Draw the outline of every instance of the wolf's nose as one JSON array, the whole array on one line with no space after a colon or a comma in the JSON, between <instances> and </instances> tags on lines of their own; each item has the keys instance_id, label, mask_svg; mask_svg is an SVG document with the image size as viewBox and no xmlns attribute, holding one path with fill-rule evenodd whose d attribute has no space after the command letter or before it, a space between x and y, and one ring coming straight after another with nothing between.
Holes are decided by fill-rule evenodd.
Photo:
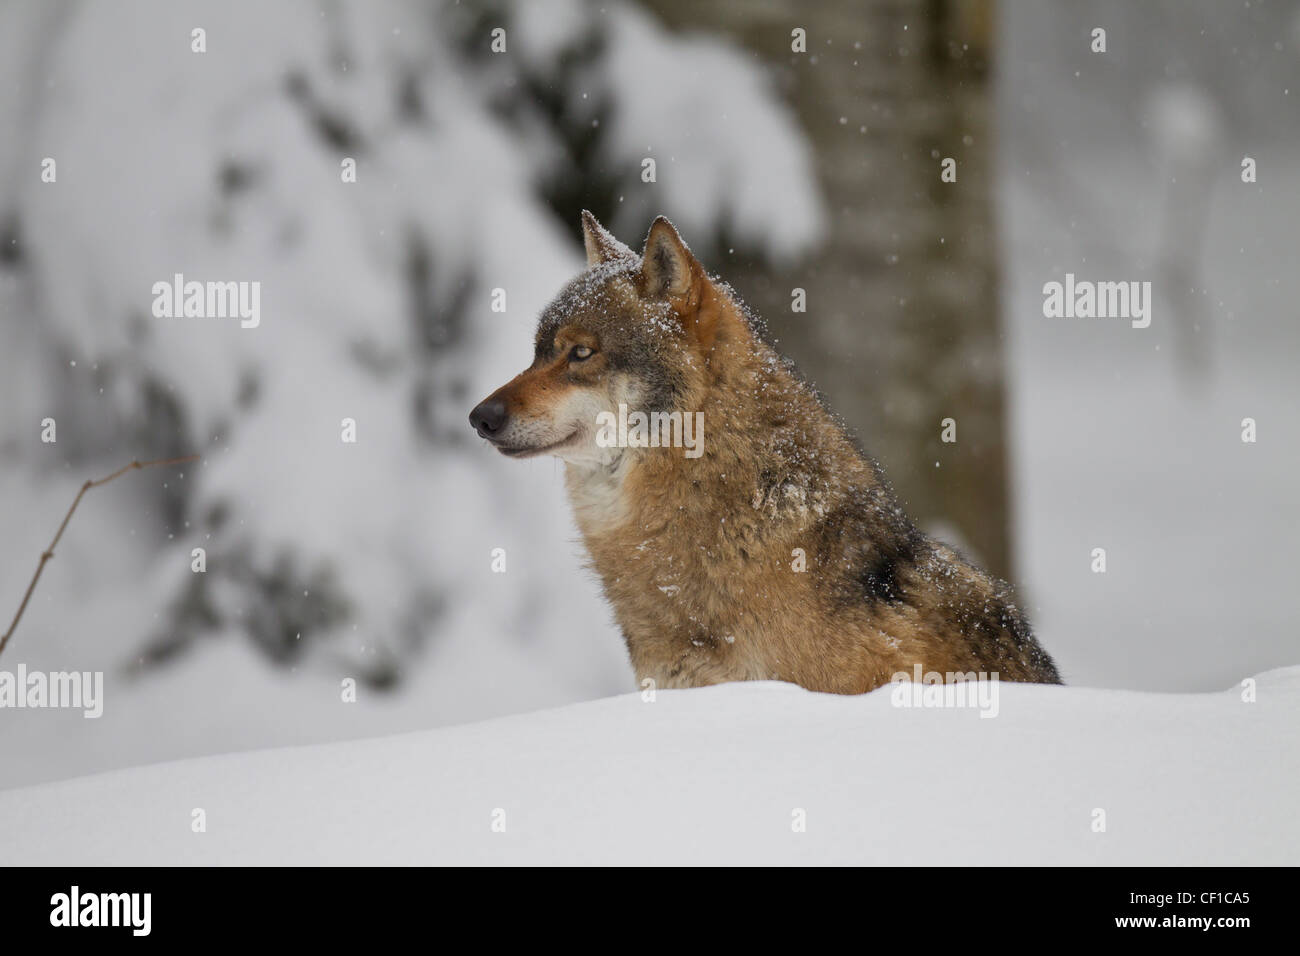
<instances>
[{"instance_id":1,"label":"wolf's nose","mask_svg":"<svg viewBox=\"0 0 1300 956\"><path fill-rule=\"evenodd\" d=\"M481 437L490 438L501 429L507 418L506 405L501 399L489 398L481 403L473 409L469 416L470 423Z\"/></svg>"}]
</instances>

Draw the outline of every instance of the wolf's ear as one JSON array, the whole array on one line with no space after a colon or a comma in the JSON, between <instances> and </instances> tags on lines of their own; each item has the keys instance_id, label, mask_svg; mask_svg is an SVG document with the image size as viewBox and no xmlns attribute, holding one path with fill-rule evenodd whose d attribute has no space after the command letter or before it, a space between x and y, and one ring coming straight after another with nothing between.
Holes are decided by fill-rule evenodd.
<instances>
[{"instance_id":1,"label":"wolf's ear","mask_svg":"<svg viewBox=\"0 0 1300 956\"><path fill-rule=\"evenodd\" d=\"M661 296L676 297L687 296L697 276L702 274L702 268L681 238L675 228L666 217L658 216L651 226L645 243L642 266L642 290L645 295L653 297Z\"/></svg>"},{"instance_id":2,"label":"wolf's ear","mask_svg":"<svg viewBox=\"0 0 1300 956\"><path fill-rule=\"evenodd\" d=\"M714 363L718 345L736 339L744 334L745 328L725 294L720 293L709 278L704 268L690 251L673 226L665 217L661 216L654 221L647 236L641 269L640 288L641 294L648 297L664 297L680 319L688 340L694 343L709 363Z\"/></svg>"},{"instance_id":3,"label":"wolf's ear","mask_svg":"<svg viewBox=\"0 0 1300 956\"><path fill-rule=\"evenodd\" d=\"M592 213L584 209L581 214L584 244L589 268L594 267L618 259L626 258L635 259L635 253L629 248L618 240L602 226Z\"/></svg>"}]
</instances>

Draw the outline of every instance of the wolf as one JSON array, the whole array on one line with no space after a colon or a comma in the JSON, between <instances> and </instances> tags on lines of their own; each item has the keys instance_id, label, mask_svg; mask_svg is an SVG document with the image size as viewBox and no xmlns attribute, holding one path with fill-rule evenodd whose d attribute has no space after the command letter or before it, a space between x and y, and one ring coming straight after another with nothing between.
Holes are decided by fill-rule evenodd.
<instances>
[{"instance_id":1,"label":"wolf","mask_svg":"<svg viewBox=\"0 0 1300 956\"><path fill-rule=\"evenodd\" d=\"M767 341L758 322L726 283L707 274L668 219L654 219L639 257L584 210L581 224L588 266L539 315L531 365L476 406L469 416L473 429L501 454L517 459L551 454L565 461L565 485L583 541L621 630L640 686L683 688L746 680L784 680L814 691L856 695L919 672L961 681L981 672L1011 681L1061 683L1054 661L1036 640L1009 587L920 531L904 512L875 462L865 455L812 389ZM705 427L701 452L691 458L671 441L648 441L640 428L618 441L600 424L628 408L661 421L695 415Z\"/></svg>"}]
</instances>

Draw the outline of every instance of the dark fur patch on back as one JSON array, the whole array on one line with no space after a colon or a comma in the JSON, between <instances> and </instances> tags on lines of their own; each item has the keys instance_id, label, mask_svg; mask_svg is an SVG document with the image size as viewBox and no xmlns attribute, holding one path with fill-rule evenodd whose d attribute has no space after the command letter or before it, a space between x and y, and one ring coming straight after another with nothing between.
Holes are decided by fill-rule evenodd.
<instances>
[{"instance_id":1,"label":"dark fur patch on back","mask_svg":"<svg viewBox=\"0 0 1300 956\"><path fill-rule=\"evenodd\" d=\"M863 569L859 576L859 582L868 601L873 602L897 603L902 598L901 584L898 579L898 559L895 554L886 552L877 555L876 560Z\"/></svg>"},{"instance_id":2,"label":"dark fur patch on back","mask_svg":"<svg viewBox=\"0 0 1300 956\"><path fill-rule=\"evenodd\" d=\"M818 530L825 567L833 572L835 600L844 605L899 604L907 599L905 583L916 566L926 539L892 503L881 488L858 491L852 500L828 514L819 525Z\"/></svg>"},{"instance_id":3,"label":"dark fur patch on back","mask_svg":"<svg viewBox=\"0 0 1300 956\"><path fill-rule=\"evenodd\" d=\"M908 526L898 535L877 544L874 550L868 555L857 576L857 580L868 603L900 603L905 597L902 578L908 568L914 566L922 536L914 527Z\"/></svg>"}]
</instances>

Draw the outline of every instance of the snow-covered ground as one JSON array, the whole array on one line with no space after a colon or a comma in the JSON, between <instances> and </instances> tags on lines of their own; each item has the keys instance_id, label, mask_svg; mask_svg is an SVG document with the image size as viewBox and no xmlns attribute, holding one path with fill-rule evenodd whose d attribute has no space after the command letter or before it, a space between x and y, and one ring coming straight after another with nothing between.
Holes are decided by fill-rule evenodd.
<instances>
[{"instance_id":1,"label":"snow-covered ground","mask_svg":"<svg viewBox=\"0 0 1300 956\"><path fill-rule=\"evenodd\" d=\"M12 864L899 864L1295 864L1300 862L1300 822L1294 807L1300 759L1293 737L1300 715L1300 667L1260 674L1248 703L1240 686L1216 693L1178 695L1002 684L994 719L971 709L910 709L893 706L890 688L855 697L815 694L787 684L761 682L659 693L653 703L633 694L473 724L368 740L199 758L0 792L0 859Z\"/></svg>"}]
</instances>

